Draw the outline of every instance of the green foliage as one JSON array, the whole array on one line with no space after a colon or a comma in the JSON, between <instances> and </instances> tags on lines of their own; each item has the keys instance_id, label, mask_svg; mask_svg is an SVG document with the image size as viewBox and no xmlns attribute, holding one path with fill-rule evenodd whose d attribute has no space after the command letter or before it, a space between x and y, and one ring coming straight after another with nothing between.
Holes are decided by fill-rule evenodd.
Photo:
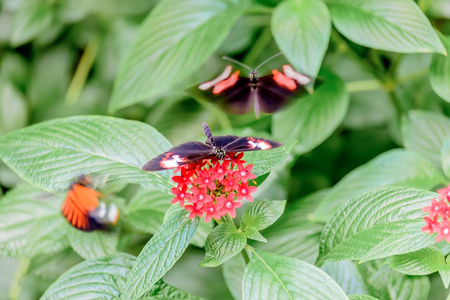
<instances>
[{"instance_id":1,"label":"green foliage","mask_svg":"<svg viewBox=\"0 0 450 300\"><path fill-rule=\"evenodd\" d=\"M267 299L271 298L282 299L295 299L301 297L316 299L346 299L347 297L340 287L326 274L321 270L307 263L300 260L275 255L271 253L262 251L252 251L252 259L245 269L243 281L243 299ZM323 282L321 286L316 285L318 281Z\"/></svg>"},{"instance_id":2,"label":"green foliage","mask_svg":"<svg viewBox=\"0 0 450 300\"><path fill-rule=\"evenodd\" d=\"M378 189L358 196L345 204L330 218L322 232L319 253L318 264L323 264L324 261L337 261L347 259L365 261L411 252L424 248L432 244L434 238L423 233L420 229L423 225L423 207L427 206L431 198L436 197L435 193L409 188L395 187ZM370 209L374 206L378 209Z\"/></svg>"},{"instance_id":3,"label":"green foliage","mask_svg":"<svg viewBox=\"0 0 450 300\"><path fill-rule=\"evenodd\" d=\"M450 181L450 26L448 1L434 0L253 0L21 0L3 0L0 5L0 270L0 295L13 299L75 299L84 298L127 299L368 299L446 299L450 282L450 246L445 240L434 245L436 235L423 232L425 208ZM171 204L174 171L143 172L143 164L172 147L188 141L206 141L200 123L208 122L214 134L264 137L283 142L284 146L266 151L246 151L244 159L257 177L248 183L257 187L253 202L238 208L236 221L228 215L208 223ZM285 107L271 115L228 115L212 99L194 98L199 84L217 77L228 63L220 58L226 55L253 68L282 50L282 54L258 68L258 76L264 76L288 63L296 70L313 79L305 88L309 95L291 98ZM82 175L90 175L105 204L115 203L121 212L116 226L90 232L74 229L61 214L61 206L72 184ZM249 70L232 63L245 77Z\"/></svg>"}]
</instances>

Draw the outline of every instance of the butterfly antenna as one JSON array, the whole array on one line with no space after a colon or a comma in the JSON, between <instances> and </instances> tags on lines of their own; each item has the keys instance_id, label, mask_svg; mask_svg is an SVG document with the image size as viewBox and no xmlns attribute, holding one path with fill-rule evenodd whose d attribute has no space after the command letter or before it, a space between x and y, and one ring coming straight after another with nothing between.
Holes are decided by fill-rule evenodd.
<instances>
[{"instance_id":1,"label":"butterfly antenna","mask_svg":"<svg viewBox=\"0 0 450 300\"><path fill-rule=\"evenodd\" d=\"M203 128L203 130L207 138L211 143L215 148L216 146L216 144L214 140L210 129L206 122L203 122L202 126Z\"/></svg>"},{"instance_id":2,"label":"butterfly antenna","mask_svg":"<svg viewBox=\"0 0 450 300\"><path fill-rule=\"evenodd\" d=\"M243 67L244 67L250 71L253 71L250 67L238 61L226 56L221 57L225 60L227 60L239 65Z\"/></svg>"},{"instance_id":3,"label":"butterfly antenna","mask_svg":"<svg viewBox=\"0 0 450 300\"><path fill-rule=\"evenodd\" d=\"M259 69L262 66L271 60L280 55L284 53L282 52L280 52L276 54L266 60L259 65L255 68L255 71Z\"/></svg>"}]
</instances>

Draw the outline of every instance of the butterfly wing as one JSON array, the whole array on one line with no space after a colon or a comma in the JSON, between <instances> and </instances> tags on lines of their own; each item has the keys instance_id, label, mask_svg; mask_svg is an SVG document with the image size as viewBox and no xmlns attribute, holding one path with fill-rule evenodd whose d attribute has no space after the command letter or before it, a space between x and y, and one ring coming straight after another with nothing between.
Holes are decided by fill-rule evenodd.
<instances>
[{"instance_id":1,"label":"butterfly wing","mask_svg":"<svg viewBox=\"0 0 450 300\"><path fill-rule=\"evenodd\" d=\"M211 156L214 154L214 150L212 147L200 142L188 142L172 148L168 151L159 155L148 162L141 168L145 171L155 171L175 168L181 165L188 164Z\"/></svg>"},{"instance_id":2,"label":"butterfly wing","mask_svg":"<svg viewBox=\"0 0 450 300\"><path fill-rule=\"evenodd\" d=\"M250 137L241 137L222 147L227 152L243 152L247 151L266 150L282 146L284 144L272 140L260 138Z\"/></svg>"},{"instance_id":3,"label":"butterfly wing","mask_svg":"<svg viewBox=\"0 0 450 300\"><path fill-rule=\"evenodd\" d=\"M234 135L226 135L224 136L215 136L213 137L217 147L222 148L226 145L231 143L238 139L239 139L239 137Z\"/></svg>"},{"instance_id":4,"label":"butterfly wing","mask_svg":"<svg viewBox=\"0 0 450 300\"><path fill-rule=\"evenodd\" d=\"M216 94L213 93L213 89L204 90L200 90L197 86L188 89L188 92L196 98L217 104L223 108L226 111L232 114L244 114L248 112L251 108L252 104L251 89L250 82L249 78L243 77L239 77L235 84L223 90Z\"/></svg>"},{"instance_id":5,"label":"butterfly wing","mask_svg":"<svg viewBox=\"0 0 450 300\"><path fill-rule=\"evenodd\" d=\"M101 194L95 190L85 186L78 183L75 183L69 191L65 200L62 205L61 209L62 213L69 223L70 223L75 227L82 230L88 231L97 229L103 227L97 223L94 219L90 217L90 213L94 211L99 205L99 198Z\"/></svg>"},{"instance_id":6,"label":"butterfly wing","mask_svg":"<svg viewBox=\"0 0 450 300\"><path fill-rule=\"evenodd\" d=\"M301 85L295 82L296 88L293 90L288 89L280 85L274 80L272 75L269 75L258 78L258 87L256 92L258 93L258 99L261 110L266 113L273 113L277 111L287 104L290 100L294 98L301 97L306 91L303 85Z\"/></svg>"}]
</instances>

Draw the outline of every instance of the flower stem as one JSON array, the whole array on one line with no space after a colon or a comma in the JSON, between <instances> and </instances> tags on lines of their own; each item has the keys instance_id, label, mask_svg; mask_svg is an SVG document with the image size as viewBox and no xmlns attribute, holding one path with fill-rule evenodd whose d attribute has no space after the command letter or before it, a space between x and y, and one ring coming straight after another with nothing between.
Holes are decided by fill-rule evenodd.
<instances>
[{"instance_id":1,"label":"flower stem","mask_svg":"<svg viewBox=\"0 0 450 300\"><path fill-rule=\"evenodd\" d=\"M99 37L93 35L90 39L80 60L67 92L66 97L66 104L74 105L77 101L83 88L90 70L91 69L99 48L100 42Z\"/></svg>"},{"instance_id":2,"label":"flower stem","mask_svg":"<svg viewBox=\"0 0 450 300\"><path fill-rule=\"evenodd\" d=\"M19 299L19 295L20 295L24 278L25 275L29 267L31 259L20 259L16 270L14 276L9 292L9 295L10 299L14 300Z\"/></svg>"}]
</instances>

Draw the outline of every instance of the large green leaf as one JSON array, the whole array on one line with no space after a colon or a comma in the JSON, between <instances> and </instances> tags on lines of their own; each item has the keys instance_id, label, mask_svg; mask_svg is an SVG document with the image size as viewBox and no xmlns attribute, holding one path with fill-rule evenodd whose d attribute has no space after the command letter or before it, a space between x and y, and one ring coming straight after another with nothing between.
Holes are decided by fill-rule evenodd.
<instances>
[{"instance_id":1,"label":"large green leaf","mask_svg":"<svg viewBox=\"0 0 450 300\"><path fill-rule=\"evenodd\" d=\"M409 116L403 120L402 129L403 141L406 148L413 150L429 160L436 166L441 167L441 152L442 146L446 137L450 137L450 119L441 114L416 110L418 111L410 111Z\"/></svg>"},{"instance_id":2,"label":"large green leaf","mask_svg":"<svg viewBox=\"0 0 450 300\"><path fill-rule=\"evenodd\" d=\"M287 158L296 142L290 141L284 144L283 146L265 151L258 151L246 152L244 158L247 164L253 164L252 173L258 177L265 174L269 173L273 168L281 164Z\"/></svg>"},{"instance_id":3,"label":"large green leaf","mask_svg":"<svg viewBox=\"0 0 450 300\"><path fill-rule=\"evenodd\" d=\"M364 279L359 271L355 262L346 260L332 263L327 262L320 268L324 271L334 279L341 287L346 294L367 294L369 293L365 285Z\"/></svg>"},{"instance_id":4,"label":"large green leaf","mask_svg":"<svg viewBox=\"0 0 450 300\"><path fill-rule=\"evenodd\" d=\"M433 90L442 98L448 102L450 102L450 57L438 54L434 54L432 60L430 68L430 80ZM441 39L448 53L450 53L450 37L441 35Z\"/></svg>"},{"instance_id":5,"label":"large green leaf","mask_svg":"<svg viewBox=\"0 0 450 300\"><path fill-rule=\"evenodd\" d=\"M349 39L358 44L372 48L395 52L412 53L414 52L425 53L433 52L445 54L445 49L428 20L414 1L408 0L326 0L331 12L333 22L337 29Z\"/></svg>"},{"instance_id":6,"label":"large green leaf","mask_svg":"<svg viewBox=\"0 0 450 300\"><path fill-rule=\"evenodd\" d=\"M311 150L328 138L342 121L346 113L349 101L349 97L346 91L343 81L333 74L325 70L321 75L325 82L311 95L297 101L288 109L273 116L273 135L280 139L291 140L297 140L296 152L304 153Z\"/></svg>"},{"instance_id":7,"label":"large green leaf","mask_svg":"<svg viewBox=\"0 0 450 300\"><path fill-rule=\"evenodd\" d=\"M156 232L163 222L165 213L169 209L173 194L172 196L165 193L155 191L139 190L132 198L126 209L125 218L131 225L140 230L153 234Z\"/></svg>"},{"instance_id":8,"label":"large green leaf","mask_svg":"<svg viewBox=\"0 0 450 300\"><path fill-rule=\"evenodd\" d=\"M71 246L79 255L85 259L89 259L107 256L112 254L116 252L116 247L119 239L118 232L106 232L98 230L90 232L86 232L76 229L72 227L68 232L67 236L69 240Z\"/></svg>"},{"instance_id":9,"label":"large green leaf","mask_svg":"<svg viewBox=\"0 0 450 300\"><path fill-rule=\"evenodd\" d=\"M153 128L143 123L102 116L77 116L54 120L34 125L8 134L0 139L0 157L10 167L24 179L49 191L59 192L66 191L74 180L83 174L89 174L98 179L102 178L111 182L126 182L139 183L146 188L169 192L171 185L169 181L159 173L144 172L140 169L148 160L172 147L167 140Z\"/></svg>"},{"instance_id":10,"label":"large green leaf","mask_svg":"<svg viewBox=\"0 0 450 300\"><path fill-rule=\"evenodd\" d=\"M344 204L327 223L322 233L318 259L317 263L321 266L325 261L354 260L366 261L415 251L426 247L433 243L435 237L426 234L420 230L424 223L423 218L425 214L421 209L429 205L431 198L436 197L436 193L411 188L397 187L392 187L375 190L361 195Z\"/></svg>"},{"instance_id":11,"label":"large green leaf","mask_svg":"<svg viewBox=\"0 0 450 300\"><path fill-rule=\"evenodd\" d=\"M40 33L51 25L53 17L52 4L51 2L39 0L30 0L28 1L22 1L22 3L15 13L13 21L11 41L12 45L19 46L33 39Z\"/></svg>"},{"instance_id":12,"label":"large green leaf","mask_svg":"<svg viewBox=\"0 0 450 300\"><path fill-rule=\"evenodd\" d=\"M443 176L430 162L414 152L402 149L394 149L380 155L367 163L359 167L348 174L337 184L331 190L321 202L311 217L315 220L325 222L336 210L340 206L360 194L378 187L391 186L407 186L425 189L429 189L444 181Z\"/></svg>"},{"instance_id":13,"label":"large green leaf","mask_svg":"<svg viewBox=\"0 0 450 300\"><path fill-rule=\"evenodd\" d=\"M310 0L303 0L301 1L293 0L281 2L275 9L272 17L271 28L275 41L286 57L298 71L312 77L316 77L320 68L321 63L327 48L331 29L331 20L329 12L326 6L322 1Z\"/></svg>"},{"instance_id":14,"label":"large green leaf","mask_svg":"<svg viewBox=\"0 0 450 300\"><path fill-rule=\"evenodd\" d=\"M110 109L114 111L159 94L165 91L185 78L201 66L216 49L221 45L237 19L243 13L248 1L228 0L165 0L156 5L142 25L137 37L119 71L110 104Z\"/></svg>"},{"instance_id":15,"label":"large green leaf","mask_svg":"<svg viewBox=\"0 0 450 300\"><path fill-rule=\"evenodd\" d=\"M26 125L28 117L28 110L26 101L20 91L15 88L9 81L4 80L0 77L0 136L1 136L11 131L22 128Z\"/></svg>"},{"instance_id":16,"label":"large green leaf","mask_svg":"<svg viewBox=\"0 0 450 300\"><path fill-rule=\"evenodd\" d=\"M63 249L68 247L68 241L65 235L69 226L60 212L60 207L63 197L54 195L28 185L21 185L5 195L0 201L0 254L12 257L32 257L49 253L55 253Z\"/></svg>"},{"instance_id":17,"label":"large green leaf","mask_svg":"<svg viewBox=\"0 0 450 300\"><path fill-rule=\"evenodd\" d=\"M384 260L377 260L374 261L358 264L360 270L370 290L370 294L382 300L386 299L418 300L427 299L430 288L430 282L427 276L409 276L395 271L391 269L386 265Z\"/></svg>"},{"instance_id":18,"label":"large green leaf","mask_svg":"<svg viewBox=\"0 0 450 300\"><path fill-rule=\"evenodd\" d=\"M337 283L323 271L316 267L300 260L276 255L269 252L253 250L250 262L245 269L243 281L243 299L331 299L335 300L342 299L347 299L347 297Z\"/></svg>"},{"instance_id":19,"label":"large green leaf","mask_svg":"<svg viewBox=\"0 0 450 300\"><path fill-rule=\"evenodd\" d=\"M54 283L49 287L41 299L45 300L56 299L117 299L120 297L122 288L127 280L129 273L135 261L135 257L131 255L123 253L118 253L109 257L93 259L80 263L65 273Z\"/></svg>"},{"instance_id":20,"label":"large green leaf","mask_svg":"<svg viewBox=\"0 0 450 300\"><path fill-rule=\"evenodd\" d=\"M242 282L244 271L246 267L245 261L241 255L237 255L225 262L222 266L223 276L228 289L232 295L235 300L242 299Z\"/></svg>"},{"instance_id":21,"label":"large green leaf","mask_svg":"<svg viewBox=\"0 0 450 300\"><path fill-rule=\"evenodd\" d=\"M355 294L351 295L349 295L349 300L379 300L379 299L369 295Z\"/></svg>"},{"instance_id":22,"label":"large green leaf","mask_svg":"<svg viewBox=\"0 0 450 300\"><path fill-rule=\"evenodd\" d=\"M293 203L287 206L282 216L271 226L264 231L264 236L267 238L268 242L264 244L258 244L257 248L269 251L277 254L303 260L307 262L312 263L316 260L319 248L319 240L323 225L312 223L308 220L308 216L313 212L317 205L327 194L328 190L320 190L320 191L310 194L297 200Z\"/></svg>"},{"instance_id":23,"label":"large green leaf","mask_svg":"<svg viewBox=\"0 0 450 300\"><path fill-rule=\"evenodd\" d=\"M155 283L160 280L165 273L171 269L171 268L184 252L193 236L198 226L198 218L192 220L188 218L185 210L180 209L172 213L168 219L159 229L152 238L145 246L138 257L136 263L128 277L127 282L123 290L123 295L124 299L131 299L138 298L143 295L152 288Z\"/></svg>"},{"instance_id":24,"label":"large green leaf","mask_svg":"<svg viewBox=\"0 0 450 300\"><path fill-rule=\"evenodd\" d=\"M199 266L208 267L215 267L220 265L229 259L241 252L245 246L247 241L246 234L243 233L237 230L234 224L226 223L222 223L211 231L205 243L205 249L206 253L204 259Z\"/></svg>"},{"instance_id":25,"label":"large green leaf","mask_svg":"<svg viewBox=\"0 0 450 300\"><path fill-rule=\"evenodd\" d=\"M444 254L442 252L439 248L433 245L434 246L427 247L414 252L394 256L388 261L391 268L405 274L412 275L427 275L435 272L446 266Z\"/></svg>"}]
</instances>

